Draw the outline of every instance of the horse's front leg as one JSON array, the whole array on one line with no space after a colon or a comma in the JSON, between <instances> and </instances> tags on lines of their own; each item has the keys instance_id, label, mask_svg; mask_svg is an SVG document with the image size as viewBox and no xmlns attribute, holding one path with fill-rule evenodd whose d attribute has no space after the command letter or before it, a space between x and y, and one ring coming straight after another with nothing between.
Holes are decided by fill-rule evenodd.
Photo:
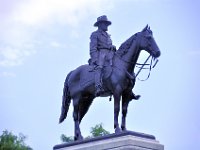
<instances>
[{"instance_id":1,"label":"horse's front leg","mask_svg":"<svg viewBox=\"0 0 200 150\"><path fill-rule=\"evenodd\" d=\"M126 131L126 118L127 112L129 101L130 100L126 98L128 97L122 96L122 120L121 127L122 131Z\"/></svg>"},{"instance_id":2,"label":"horse's front leg","mask_svg":"<svg viewBox=\"0 0 200 150\"><path fill-rule=\"evenodd\" d=\"M73 113L74 123L74 138L75 142L77 140L82 140L83 138L81 134L79 123L79 115L78 117L79 113L79 99L74 99L73 102L74 109Z\"/></svg>"},{"instance_id":3,"label":"horse's front leg","mask_svg":"<svg viewBox=\"0 0 200 150\"><path fill-rule=\"evenodd\" d=\"M114 95L114 125L115 133L117 133L121 132L121 130L119 126L118 119L120 108L120 99L121 95L120 92L116 92Z\"/></svg>"}]
</instances>

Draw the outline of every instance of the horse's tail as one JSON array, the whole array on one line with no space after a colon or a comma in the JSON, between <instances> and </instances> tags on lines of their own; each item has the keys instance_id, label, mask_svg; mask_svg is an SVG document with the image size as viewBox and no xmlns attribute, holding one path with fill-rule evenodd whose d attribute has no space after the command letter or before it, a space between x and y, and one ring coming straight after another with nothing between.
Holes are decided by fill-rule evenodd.
<instances>
[{"instance_id":1,"label":"horse's tail","mask_svg":"<svg viewBox=\"0 0 200 150\"><path fill-rule=\"evenodd\" d=\"M64 84L63 92L62 101L61 114L59 119L59 123L62 123L65 119L67 116L67 115L71 101L71 98L69 90L68 81L70 76L72 72L70 72L67 76L65 81Z\"/></svg>"}]
</instances>

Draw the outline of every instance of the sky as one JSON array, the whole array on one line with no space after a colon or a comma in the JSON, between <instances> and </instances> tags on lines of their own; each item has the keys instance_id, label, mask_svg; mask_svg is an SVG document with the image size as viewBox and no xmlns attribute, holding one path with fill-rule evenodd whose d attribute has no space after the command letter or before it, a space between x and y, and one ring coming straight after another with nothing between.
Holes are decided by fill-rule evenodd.
<instances>
[{"instance_id":1,"label":"sky","mask_svg":"<svg viewBox=\"0 0 200 150\"><path fill-rule=\"evenodd\" d=\"M200 0L194 0L95 0L0 0L0 133L6 129L13 132L15 134L22 133L28 137L26 143L35 150L45 150L52 149L54 145L61 143L60 136L62 134L69 136L73 136L74 130L72 115L73 106L70 106L67 119L62 124L58 124L62 99L62 93L63 85L66 75L72 70L81 65L86 64L89 57L89 38L91 33L97 29L92 25L96 22L96 18L102 15L107 15L108 19L112 21L112 25L108 27L114 45L118 48L125 40L137 32L139 32L148 24L153 32L154 37L161 51L161 55L156 68L152 70L150 78L145 83L137 79L134 92L141 95L140 101L131 101L128 109L127 122L127 129L135 131L154 135L159 142L164 145L166 150L186 150L191 149L196 150L200 149L200 111L199 92L200 82L199 78L200 74L199 68L200 52L199 40L200 30ZM82 133L86 138L90 133L90 128L102 122L105 129L113 133L113 101L109 102L109 98L96 98L83 120L81 124ZM147 54L142 52L139 59L141 63L147 58ZM146 77L148 72L143 71L139 76L142 79Z\"/></svg>"}]
</instances>

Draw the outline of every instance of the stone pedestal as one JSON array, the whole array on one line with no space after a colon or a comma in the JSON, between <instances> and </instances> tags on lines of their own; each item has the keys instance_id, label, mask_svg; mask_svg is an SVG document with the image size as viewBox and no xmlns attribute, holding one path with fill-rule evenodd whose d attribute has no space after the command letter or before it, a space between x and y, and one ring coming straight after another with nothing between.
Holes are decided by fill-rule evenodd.
<instances>
[{"instance_id":1,"label":"stone pedestal","mask_svg":"<svg viewBox=\"0 0 200 150\"><path fill-rule=\"evenodd\" d=\"M164 150L164 145L160 144L155 138L154 136L146 134L130 131L126 131L128 132L123 132L119 134L111 134L106 136L90 139L79 141L78 141L62 144L57 145L52 149L57 150L109 150L107 149L112 150Z\"/></svg>"}]
</instances>

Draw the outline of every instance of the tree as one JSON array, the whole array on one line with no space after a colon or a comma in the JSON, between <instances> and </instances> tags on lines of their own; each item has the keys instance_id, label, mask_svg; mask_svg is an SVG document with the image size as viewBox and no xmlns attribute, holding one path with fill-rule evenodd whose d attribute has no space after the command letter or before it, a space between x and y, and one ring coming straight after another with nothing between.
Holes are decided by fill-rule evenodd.
<instances>
[{"instance_id":1,"label":"tree","mask_svg":"<svg viewBox=\"0 0 200 150\"><path fill-rule=\"evenodd\" d=\"M91 133L91 135L85 138L88 139L96 137L101 136L102 136L110 134L110 132L105 130L103 127L103 124L101 123L96 125L94 126L96 127L91 127L90 135ZM60 137L62 142L69 142L74 141L73 137L71 136L67 136L63 134L62 133L61 137Z\"/></svg>"},{"instance_id":2,"label":"tree","mask_svg":"<svg viewBox=\"0 0 200 150\"><path fill-rule=\"evenodd\" d=\"M91 131L89 132L93 135L91 136L94 137L102 136L110 134L110 132L105 130L103 127L102 123L95 125L95 127L91 127Z\"/></svg>"},{"instance_id":3,"label":"tree","mask_svg":"<svg viewBox=\"0 0 200 150\"><path fill-rule=\"evenodd\" d=\"M22 134L19 134L19 136L13 135L12 132L10 132L6 130L2 132L4 133L0 136L0 150L32 150L32 148L26 145L24 141L25 141L26 138L27 137Z\"/></svg>"},{"instance_id":4,"label":"tree","mask_svg":"<svg viewBox=\"0 0 200 150\"><path fill-rule=\"evenodd\" d=\"M61 137L60 137L62 142L69 142L74 141L74 138L71 136L69 137L63 134L62 133Z\"/></svg>"}]
</instances>

